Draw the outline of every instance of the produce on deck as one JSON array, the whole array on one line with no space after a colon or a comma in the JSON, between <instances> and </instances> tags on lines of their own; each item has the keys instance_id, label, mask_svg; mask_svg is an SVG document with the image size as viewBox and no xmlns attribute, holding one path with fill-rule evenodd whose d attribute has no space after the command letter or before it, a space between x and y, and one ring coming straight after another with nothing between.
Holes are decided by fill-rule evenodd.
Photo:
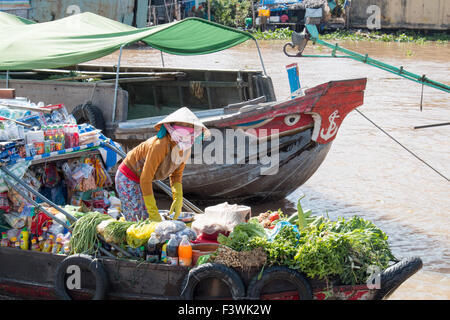
<instances>
[{"instance_id":1,"label":"produce on deck","mask_svg":"<svg viewBox=\"0 0 450 320\"><path fill-rule=\"evenodd\" d=\"M249 223L238 225L228 237L219 236L218 242L236 251L248 251L263 247L267 257L267 266L283 265L300 271L310 277L337 283L350 285L365 283L369 275L368 268L376 266L382 270L387 268L392 261L397 261L389 247L387 235L371 222L357 216L350 219L338 218L335 222L322 216L314 216L302 209L299 200L297 213L287 219L278 220L276 227L273 231L261 232L262 228L257 219L251 219ZM300 224L301 228L294 224L288 221Z\"/></svg>"},{"instance_id":2,"label":"produce on deck","mask_svg":"<svg viewBox=\"0 0 450 320\"><path fill-rule=\"evenodd\" d=\"M84 216L78 220L76 222L73 229L71 238L70 242L71 254L84 253L92 254L97 250L93 247L99 244L98 234L97 230L97 226L102 222L106 220L110 220L112 218L110 216L96 212L94 212Z\"/></svg>"},{"instance_id":3,"label":"produce on deck","mask_svg":"<svg viewBox=\"0 0 450 320\"><path fill-rule=\"evenodd\" d=\"M147 220L141 222L132 224L126 231L126 241L128 245L134 248L137 248L145 245L158 225L158 223Z\"/></svg>"}]
</instances>

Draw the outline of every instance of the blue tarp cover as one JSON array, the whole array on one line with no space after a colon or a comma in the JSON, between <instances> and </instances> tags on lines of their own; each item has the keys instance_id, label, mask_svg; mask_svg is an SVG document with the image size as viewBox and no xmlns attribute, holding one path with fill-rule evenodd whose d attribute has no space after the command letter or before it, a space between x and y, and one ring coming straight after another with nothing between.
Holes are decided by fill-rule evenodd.
<instances>
[{"instance_id":1,"label":"blue tarp cover","mask_svg":"<svg viewBox=\"0 0 450 320\"><path fill-rule=\"evenodd\" d=\"M261 0L260 3L260 5L265 5L282 4L288 4L299 3L303 1L301 0Z\"/></svg>"}]
</instances>

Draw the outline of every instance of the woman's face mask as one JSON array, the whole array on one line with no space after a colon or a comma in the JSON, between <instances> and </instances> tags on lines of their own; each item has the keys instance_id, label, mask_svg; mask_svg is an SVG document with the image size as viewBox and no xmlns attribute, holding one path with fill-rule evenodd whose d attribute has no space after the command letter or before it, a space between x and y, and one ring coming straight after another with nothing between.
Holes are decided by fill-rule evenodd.
<instances>
[{"instance_id":1,"label":"woman's face mask","mask_svg":"<svg viewBox=\"0 0 450 320\"><path fill-rule=\"evenodd\" d=\"M199 130L194 130L194 128L176 125L164 124L172 139L183 151L187 150L192 147L197 137L201 135L202 131L195 132Z\"/></svg>"}]
</instances>

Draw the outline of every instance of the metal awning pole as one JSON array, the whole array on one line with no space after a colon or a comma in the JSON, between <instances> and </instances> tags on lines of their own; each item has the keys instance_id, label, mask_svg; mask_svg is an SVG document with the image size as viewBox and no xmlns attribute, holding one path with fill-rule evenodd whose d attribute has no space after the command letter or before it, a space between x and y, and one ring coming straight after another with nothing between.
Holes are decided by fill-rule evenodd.
<instances>
[{"instance_id":1,"label":"metal awning pole","mask_svg":"<svg viewBox=\"0 0 450 320\"><path fill-rule=\"evenodd\" d=\"M65 228L72 231L72 227L55 216L42 207L42 205L38 203L31 198L24 192L19 188L17 183L12 182L10 177L5 177L9 185L20 195L31 204L43 212L50 218Z\"/></svg>"},{"instance_id":2,"label":"metal awning pole","mask_svg":"<svg viewBox=\"0 0 450 320\"><path fill-rule=\"evenodd\" d=\"M254 40L256 44L257 49L260 60L263 70L265 76L267 76L266 68L265 67L261 52L258 42L255 38Z\"/></svg>"},{"instance_id":3,"label":"metal awning pole","mask_svg":"<svg viewBox=\"0 0 450 320\"><path fill-rule=\"evenodd\" d=\"M163 67L165 67L164 56L163 58L163 53L161 50L160 52L162 64Z\"/></svg>"},{"instance_id":4,"label":"metal awning pole","mask_svg":"<svg viewBox=\"0 0 450 320\"><path fill-rule=\"evenodd\" d=\"M54 203L41 194L35 190L21 179L18 177L5 166L0 166L0 170L4 172L7 176L11 177L14 181L22 186L28 191L41 200L46 203L53 207L66 216L66 218L70 220L71 222L75 222L77 219Z\"/></svg>"},{"instance_id":5,"label":"metal awning pole","mask_svg":"<svg viewBox=\"0 0 450 320\"><path fill-rule=\"evenodd\" d=\"M64 222L49 212L39 204L31 198L18 187L18 185L10 181L10 177L6 177L6 178L8 182L14 190L26 200L28 201L37 208L54 221L61 225L65 228L71 231L72 231L72 227L68 225ZM98 247L98 248L101 252L107 256L115 258L115 256L114 255L103 248L102 247Z\"/></svg>"},{"instance_id":6,"label":"metal awning pole","mask_svg":"<svg viewBox=\"0 0 450 320\"><path fill-rule=\"evenodd\" d=\"M112 118L112 122L114 123L115 121L117 105L118 91L119 84L120 70L121 61L124 45L125 47L125 44L120 47L120 48L118 61L115 86L114 100Z\"/></svg>"},{"instance_id":7,"label":"metal awning pole","mask_svg":"<svg viewBox=\"0 0 450 320\"><path fill-rule=\"evenodd\" d=\"M7 70L6 73L6 88L9 88L9 70Z\"/></svg>"}]
</instances>

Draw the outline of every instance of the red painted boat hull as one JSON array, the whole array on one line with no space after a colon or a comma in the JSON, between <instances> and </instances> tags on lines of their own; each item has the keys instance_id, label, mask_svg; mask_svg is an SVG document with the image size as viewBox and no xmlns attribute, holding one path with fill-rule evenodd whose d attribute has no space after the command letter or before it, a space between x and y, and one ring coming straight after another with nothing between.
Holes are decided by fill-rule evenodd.
<instances>
[{"instance_id":1,"label":"red painted boat hull","mask_svg":"<svg viewBox=\"0 0 450 320\"><path fill-rule=\"evenodd\" d=\"M233 113L214 119L209 118L203 119L208 128L221 130L223 137L228 129L241 129L261 139L273 136L273 130L277 130L279 134L279 147L277 151L279 156L279 163L276 174L270 175L261 174L262 164L249 164L248 159L252 157L249 150L246 154L245 164L190 164L185 167L184 179L185 194L191 199L204 200L206 194L210 202L253 200L275 200L283 198L306 182L318 169L326 157L336 136L346 116L357 107L362 105L364 101L364 91L367 79L357 79L355 80L334 81L306 90L305 96L279 103L268 103L245 107L243 111ZM204 149L208 146L209 142L204 142ZM225 141L224 146L228 145L229 141Z\"/></svg>"}]
</instances>

